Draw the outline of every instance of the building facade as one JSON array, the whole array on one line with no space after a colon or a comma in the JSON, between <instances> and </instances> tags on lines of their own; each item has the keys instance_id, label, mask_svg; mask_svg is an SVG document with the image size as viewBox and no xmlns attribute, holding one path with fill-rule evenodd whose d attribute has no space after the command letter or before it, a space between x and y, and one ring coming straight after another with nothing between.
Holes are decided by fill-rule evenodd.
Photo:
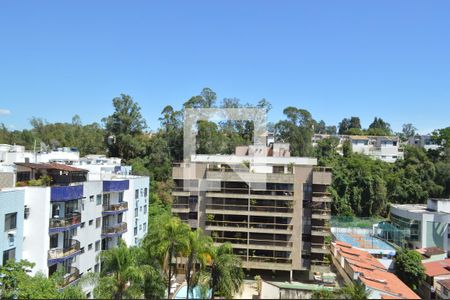
<instances>
[{"instance_id":1,"label":"building facade","mask_svg":"<svg viewBox=\"0 0 450 300\"><path fill-rule=\"evenodd\" d=\"M124 174L119 162L105 173L96 161L90 164L91 171L65 164L51 163L36 163L20 162L15 164L16 187L11 187L0 190L0 217L5 219L1 223L4 227L1 245L5 259L25 259L35 263L32 273L41 272L48 276L56 272L64 274L63 286L75 283L84 274L91 272L100 272L99 252L117 246L119 239L123 239L128 246L138 245L146 234L148 221L149 178L145 177L129 175L129 171ZM92 297L92 286L85 288L88 297Z\"/></svg>"},{"instance_id":2,"label":"building facade","mask_svg":"<svg viewBox=\"0 0 450 300\"><path fill-rule=\"evenodd\" d=\"M1 234L0 241L0 250L2 254L2 259L0 264L4 264L8 259L19 260L22 258L22 249L24 225L24 191L19 190L5 191L0 190L0 230Z\"/></svg>"},{"instance_id":3,"label":"building facade","mask_svg":"<svg viewBox=\"0 0 450 300\"><path fill-rule=\"evenodd\" d=\"M448 224L450 224L450 199L428 199L427 204L392 204L390 210L390 222L401 234L401 236L392 241L398 243L398 240L406 240L407 244L410 248L421 248L438 247L442 249L446 252L450 250L448 237L449 233Z\"/></svg>"},{"instance_id":4,"label":"building facade","mask_svg":"<svg viewBox=\"0 0 450 300\"><path fill-rule=\"evenodd\" d=\"M327 271L328 267L325 257L328 252L324 238L330 235L329 228L331 198L327 190L331 182L331 173L329 169L315 167L316 159L308 158L290 157L288 144L273 144L269 147L263 146L238 147L235 155L196 155L191 158L192 163L176 164L173 169L173 177L176 185L173 192L174 200L172 211L193 228L201 228L212 237L216 244L227 242L232 243L235 254L242 258L244 268L281 271L289 272L291 280L296 272L316 270Z\"/></svg>"},{"instance_id":5,"label":"building facade","mask_svg":"<svg viewBox=\"0 0 450 300\"><path fill-rule=\"evenodd\" d=\"M335 138L338 142L337 152L343 156L343 146L345 142L349 142L353 152L367 155L373 158L392 163L399 159L403 159L404 154L400 144L400 139L396 136L367 136L345 135L314 134L312 141L315 147L319 141L329 138Z\"/></svg>"}]
</instances>

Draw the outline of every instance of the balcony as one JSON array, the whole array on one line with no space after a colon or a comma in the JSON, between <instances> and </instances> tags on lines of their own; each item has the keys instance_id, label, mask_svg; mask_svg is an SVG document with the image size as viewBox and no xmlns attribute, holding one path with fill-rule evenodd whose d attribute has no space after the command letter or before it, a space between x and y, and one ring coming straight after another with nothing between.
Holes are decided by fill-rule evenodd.
<instances>
[{"instance_id":1,"label":"balcony","mask_svg":"<svg viewBox=\"0 0 450 300\"><path fill-rule=\"evenodd\" d=\"M67 247L50 249L48 252L48 265L52 265L56 263L60 263L81 253L80 246L80 242L76 240L72 239L67 242L68 243Z\"/></svg>"},{"instance_id":2,"label":"balcony","mask_svg":"<svg viewBox=\"0 0 450 300\"><path fill-rule=\"evenodd\" d=\"M117 204L103 205L103 210L102 214L105 215L111 215L118 214L124 212L128 210L128 202L122 202Z\"/></svg>"},{"instance_id":3,"label":"balcony","mask_svg":"<svg viewBox=\"0 0 450 300\"><path fill-rule=\"evenodd\" d=\"M327 246L323 243L311 243L311 252L314 253L325 254L329 254L330 252Z\"/></svg>"},{"instance_id":4,"label":"balcony","mask_svg":"<svg viewBox=\"0 0 450 300\"><path fill-rule=\"evenodd\" d=\"M61 202L73 200L80 199L83 197L83 185L76 185L72 186L55 186L51 187L51 201L54 202Z\"/></svg>"},{"instance_id":5,"label":"balcony","mask_svg":"<svg viewBox=\"0 0 450 300\"><path fill-rule=\"evenodd\" d=\"M206 230L228 231L245 232L268 232L284 234L293 230L293 226L289 224L271 223L247 222L225 221L212 221L208 220L206 223Z\"/></svg>"},{"instance_id":6,"label":"balcony","mask_svg":"<svg viewBox=\"0 0 450 300\"><path fill-rule=\"evenodd\" d=\"M313 184L318 185L331 185L332 181L332 176L331 169L329 168L319 167L315 167L313 170Z\"/></svg>"},{"instance_id":7,"label":"balcony","mask_svg":"<svg viewBox=\"0 0 450 300\"><path fill-rule=\"evenodd\" d=\"M102 237L113 237L121 235L126 232L127 232L127 223L123 222L115 225L110 225L106 227L102 228Z\"/></svg>"},{"instance_id":8,"label":"balcony","mask_svg":"<svg viewBox=\"0 0 450 300\"><path fill-rule=\"evenodd\" d=\"M329 236L330 234L330 228L326 226L311 226L311 235L316 236Z\"/></svg>"},{"instance_id":9,"label":"balcony","mask_svg":"<svg viewBox=\"0 0 450 300\"><path fill-rule=\"evenodd\" d=\"M62 218L57 217L51 218L49 220L49 233L53 233L62 232L75 228L81 225L81 214L77 212L74 212Z\"/></svg>"},{"instance_id":10,"label":"balcony","mask_svg":"<svg viewBox=\"0 0 450 300\"><path fill-rule=\"evenodd\" d=\"M70 268L69 272L65 274L63 278L62 287L65 287L75 282L79 279L80 279L80 273L77 267L70 267Z\"/></svg>"}]
</instances>

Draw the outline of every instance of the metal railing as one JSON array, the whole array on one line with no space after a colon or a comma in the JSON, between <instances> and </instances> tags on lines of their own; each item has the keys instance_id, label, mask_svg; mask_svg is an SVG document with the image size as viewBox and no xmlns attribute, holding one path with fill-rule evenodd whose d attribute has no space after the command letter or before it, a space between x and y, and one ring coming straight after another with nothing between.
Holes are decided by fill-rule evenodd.
<instances>
[{"instance_id":1,"label":"metal railing","mask_svg":"<svg viewBox=\"0 0 450 300\"><path fill-rule=\"evenodd\" d=\"M68 241L69 246L62 248L58 248L50 249L48 252L48 259L51 260L64 258L76 253L81 250L80 249L80 242L76 240L72 239Z\"/></svg>"},{"instance_id":2,"label":"metal railing","mask_svg":"<svg viewBox=\"0 0 450 300\"><path fill-rule=\"evenodd\" d=\"M81 214L77 212L73 212L73 213L67 215L67 216L59 218L59 217L50 218L49 221L49 228L63 228L82 223L81 222Z\"/></svg>"},{"instance_id":3,"label":"metal railing","mask_svg":"<svg viewBox=\"0 0 450 300\"><path fill-rule=\"evenodd\" d=\"M236 244L240 244L259 245L275 246L286 247L292 247L292 242L279 240L271 240L251 239L241 238L221 237L217 237L212 239L217 243L221 243L230 242Z\"/></svg>"},{"instance_id":4,"label":"metal railing","mask_svg":"<svg viewBox=\"0 0 450 300\"><path fill-rule=\"evenodd\" d=\"M272 206L260 206L250 205L250 207L248 205L239 205L235 204L231 205L227 204L206 204L206 209L224 210L228 210L247 211L250 209L250 211L274 212L289 213L293 212L293 208L288 207Z\"/></svg>"}]
</instances>

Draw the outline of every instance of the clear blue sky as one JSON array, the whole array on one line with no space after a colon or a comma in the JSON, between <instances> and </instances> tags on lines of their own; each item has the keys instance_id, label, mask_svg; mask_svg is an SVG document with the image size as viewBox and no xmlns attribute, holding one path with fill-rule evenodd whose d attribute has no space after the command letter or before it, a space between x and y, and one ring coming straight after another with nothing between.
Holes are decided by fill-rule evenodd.
<instances>
[{"instance_id":1,"label":"clear blue sky","mask_svg":"<svg viewBox=\"0 0 450 300\"><path fill-rule=\"evenodd\" d=\"M125 92L139 102L151 129L159 127L157 119L163 107L169 103L179 109L183 102L206 86L215 90L220 98L233 97L253 103L262 98L268 99L274 106L269 119L278 120L286 106L295 106L308 109L316 119L323 119L330 124L337 124L343 117L360 116L365 127L378 115L389 122L398 131L403 123L411 122L423 132L450 125L450 1L379 1L298 1L154 1L36 1L32 3L5 0L0 2L0 121L14 128L28 128L31 116L46 118L49 122L70 121L73 114L79 114L84 124L98 120L112 112L111 98Z\"/></svg>"}]
</instances>

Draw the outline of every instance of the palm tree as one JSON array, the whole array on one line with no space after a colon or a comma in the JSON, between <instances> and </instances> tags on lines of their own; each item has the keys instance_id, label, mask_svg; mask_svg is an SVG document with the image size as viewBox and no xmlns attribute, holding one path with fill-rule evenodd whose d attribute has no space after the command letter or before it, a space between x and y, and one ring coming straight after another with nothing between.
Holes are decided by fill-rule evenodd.
<instances>
[{"instance_id":1,"label":"palm tree","mask_svg":"<svg viewBox=\"0 0 450 300\"><path fill-rule=\"evenodd\" d=\"M200 266L200 270L203 270L211 260L212 250L212 240L210 236L205 235L201 229L196 229L198 230L189 232L188 238L187 261L186 279L187 283L187 288L186 299L189 299L189 297L192 287L191 287L194 283L194 278L196 278L197 266L198 265Z\"/></svg>"},{"instance_id":2,"label":"palm tree","mask_svg":"<svg viewBox=\"0 0 450 300\"><path fill-rule=\"evenodd\" d=\"M107 250L100 254L102 265L101 278L100 276L99 284L96 288L96 294L102 298L111 297L114 299L119 300L123 298L131 298L140 297L142 294L141 286L147 273L151 272L150 266L140 265L137 264L137 248L134 247L128 248L123 240L119 240L118 247Z\"/></svg>"},{"instance_id":3,"label":"palm tree","mask_svg":"<svg viewBox=\"0 0 450 300\"><path fill-rule=\"evenodd\" d=\"M244 279L244 273L242 269L242 263L239 257L233 254L232 244L228 243L224 243L218 247L214 248L210 272L211 299L214 299L215 292L230 300L235 294L241 290Z\"/></svg>"},{"instance_id":4,"label":"palm tree","mask_svg":"<svg viewBox=\"0 0 450 300\"><path fill-rule=\"evenodd\" d=\"M143 244L149 253L155 253L160 259L167 277L167 297L169 300L171 283L170 281L175 272L175 271L172 261L174 257L181 256L181 254L186 252L188 248L188 240L190 229L186 224L182 223L180 219L167 214L159 217L158 222L152 222L155 224L159 224L149 228L149 231L145 239Z\"/></svg>"},{"instance_id":5,"label":"palm tree","mask_svg":"<svg viewBox=\"0 0 450 300\"><path fill-rule=\"evenodd\" d=\"M347 284L337 292L338 295L344 299L364 300L369 298L371 292L367 290L363 284L359 282L356 282L352 284Z\"/></svg>"}]
</instances>

